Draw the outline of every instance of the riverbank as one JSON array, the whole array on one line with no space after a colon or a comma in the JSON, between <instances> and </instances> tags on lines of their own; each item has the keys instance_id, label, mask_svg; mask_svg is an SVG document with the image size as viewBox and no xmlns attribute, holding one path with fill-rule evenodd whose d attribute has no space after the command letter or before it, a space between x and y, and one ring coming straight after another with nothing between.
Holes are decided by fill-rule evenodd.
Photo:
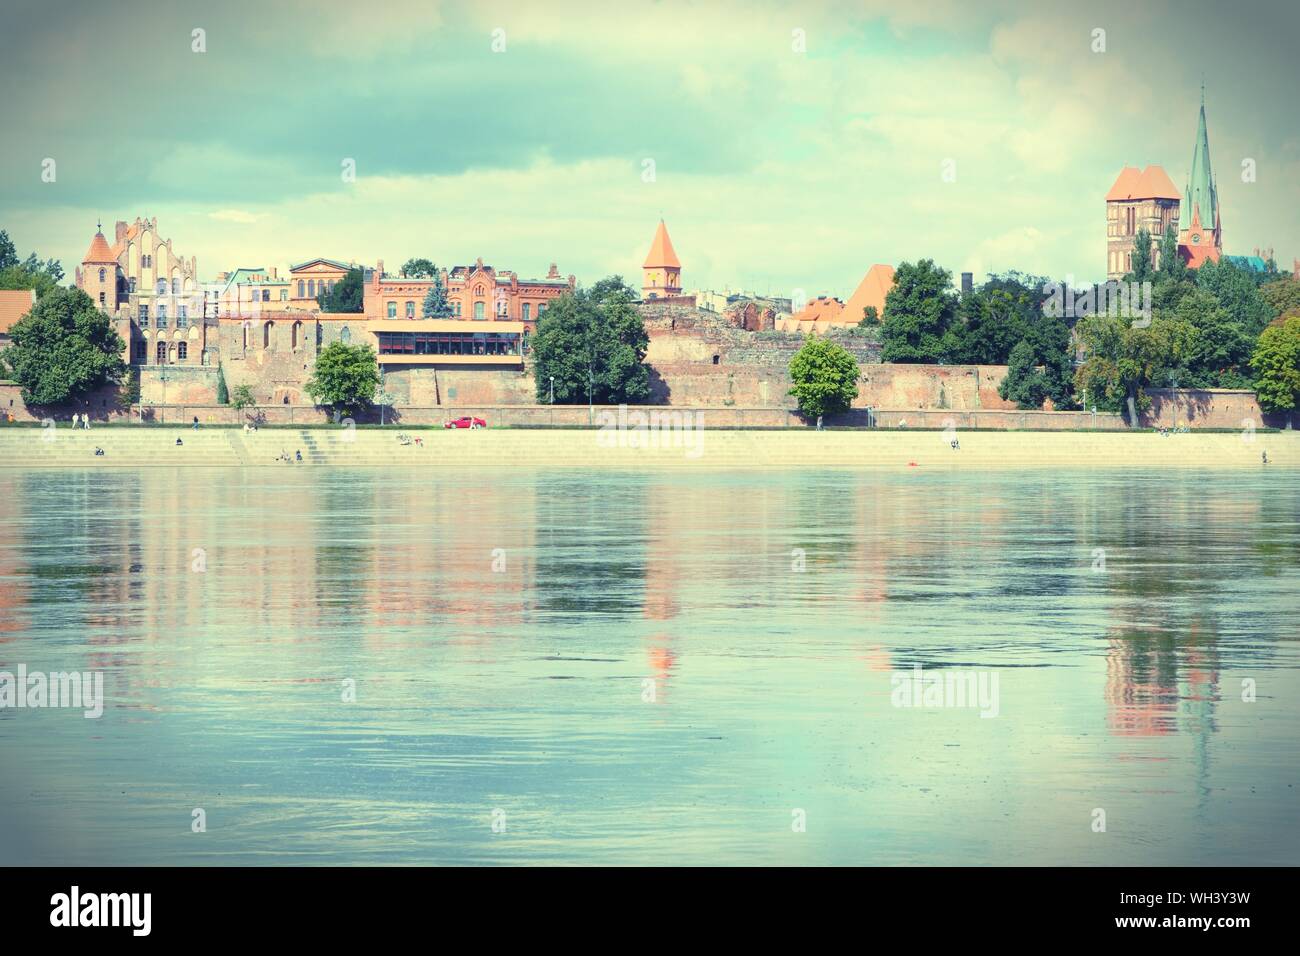
<instances>
[{"instance_id":1,"label":"riverbank","mask_svg":"<svg viewBox=\"0 0 1300 956\"><path fill-rule=\"evenodd\" d=\"M272 428L250 433L231 428L195 430L178 426L145 428L0 428L0 468L214 467L406 467L442 469L456 467L665 468L711 470L782 468L813 469L941 469L1126 468L1138 470L1254 468L1264 467L1300 469L1300 432L1151 433L860 430L778 431L676 428L653 431L581 429L441 429Z\"/></svg>"}]
</instances>

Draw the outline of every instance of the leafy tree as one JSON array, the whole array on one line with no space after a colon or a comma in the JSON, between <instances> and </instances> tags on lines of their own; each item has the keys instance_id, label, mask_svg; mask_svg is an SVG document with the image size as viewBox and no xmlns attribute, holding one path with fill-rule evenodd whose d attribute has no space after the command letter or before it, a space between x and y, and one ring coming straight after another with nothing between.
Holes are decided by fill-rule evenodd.
<instances>
[{"instance_id":1,"label":"leafy tree","mask_svg":"<svg viewBox=\"0 0 1300 956\"><path fill-rule=\"evenodd\" d=\"M1028 291L994 287L983 287L962 298L958 306L958 321L950 331L947 356L951 361L968 364L998 365L1007 363L1011 351L1025 336L1034 318L1034 298Z\"/></svg>"},{"instance_id":2,"label":"leafy tree","mask_svg":"<svg viewBox=\"0 0 1300 956\"><path fill-rule=\"evenodd\" d=\"M12 343L2 354L11 378L20 384L24 401L37 406L53 405L81 399L100 386L120 383L126 369L121 354L125 346L109 319L82 290L73 288L56 288L40 298L28 314L12 326L10 333Z\"/></svg>"},{"instance_id":3,"label":"leafy tree","mask_svg":"<svg viewBox=\"0 0 1300 956\"><path fill-rule=\"evenodd\" d=\"M218 377L216 393L216 397L218 404L224 405L229 403L230 399L229 393L224 373L223 365L219 364L218 369Z\"/></svg>"},{"instance_id":4,"label":"leafy tree","mask_svg":"<svg viewBox=\"0 0 1300 956\"><path fill-rule=\"evenodd\" d=\"M536 393L540 402L548 400L553 376L555 402L563 404L580 404L590 395L593 402L601 404L645 402L650 396L649 369L643 364L649 340L635 303L638 295L617 275L596 282L591 288L564 294L551 302L538 321L532 345Z\"/></svg>"},{"instance_id":5,"label":"leafy tree","mask_svg":"<svg viewBox=\"0 0 1300 956\"><path fill-rule=\"evenodd\" d=\"M242 384L235 387L230 396L230 404L238 411L242 413L245 409L252 407L257 403L250 386L246 384Z\"/></svg>"},{"instance_id":6,"label":"leafy tree","mask_svg":"<svg viewBox=\"0 0 1300 956\"><path fill-rule=\"evenodd\" d=\"M855 358L844 348L817 335L811 335L800 350L791 359L789 370L793 385L789 393L796 398L801 412L807 417L814 417L846 411L858 394L858 379L861 372Z\"/></svg>"},{"instance_id":7,"label":"leafy tree","mask_svg":"<svg viewBox=\"0 0 1300 956\"><path fill-rule=\"evenodd\" d=\"M431 272L435 282L426 296L422 305L422 314L424 318L433 319L451 317L452 309L447 296L447 292L440 273L434 265Z\"/></svg>"},{"instance_id":8,"label":"leafy tree","mask_svg":"<svg viewBox=\"0 0 1300 956\"><path fill-rule=\"evenodd\" d=\"M1171 371L1183 364L1197 332L1185 321L1156 315L1148 327L1134 328L1129 319L1104 315L1093 315L1080 320L1076 330L1087 352L1084 362L1075 373L1075 390L1086 394L1087 404L1110 411L1122 412L1127 409L1131 421L1135 421L1137 413L1150 407L1151 401L1146 389L1167 383Z\"/></svg>"},{"instance_id":9,"label":"leafy tree","mask_svg":"<svg viewBox=\"0 0 1300 956\"><path fill-rule=\"evenodd\" d=\"M1257 284L1253 273L1236 266L1225 259L1218 262L1206 261L1195 271L1197 288L1211 292L1247 336L1253 341L1276 316Z\"/></svg>"},{"instance_id":10,"label":"leafy tree","mask_svg":"<svg viewBox=\"0 0 1300 956\"><path fill-rule=\"evenodd\" d=\"M322 313L362 313L364 306L364 280L362 268L353 267L335 284L318 294L317 301Z\"/></svg>"},{"instance_id":11,"label":"leafy tree","mask_svg":"<svg viewBox=\"0 0 1300 956\"><path fill-rule=\"evenodd\" d=\"M1182 298L1173 314L1175 318L1195 329L1196 333L1174 377L1180 386L1198 388L1251 388L1251 378L1248 367L1252 349L1252 341L1215 297L1204 290L1198 289Z\"/></svg>"},{"instance_id":12,"label":"leafy tree","mask_svg":"<svg viewBox=\"0 0 1300 956\"><path fill-rule=\"evenodd\" d=\"M945 357L945 336L954 321L957 297L951 285L951 274L935 265L932 260L925 259L913 264L905 262L900 264L895 274L895 282L886 299L882 328L882 362L936 362Z\"/></svg>"},{"instance_id":13,"label":"leafy tree","mask_svg":"<svg viewBox=\"0 0 1300 956\"><path fill-rule=\"evenodd\" d=\"M1281 317L1300 310L1300 280L1289 277L1284 277L1269 282L1260 287L1260 291L1262 296L1274 313L1275 317Z\"/></svg>"},{"instance_id":14,"label":"leafy tree","mask_svg":"<svg viewBox=\"0 0 1300 956\"><path fill-rule=\"evenodd\" d=\"M1154 277L1160 280L1177 282L1187 277L1188 271L1186 264L1179 254L1177 235L1174 225L1172 223L1167 226L1160 243L1159 250L1159 265Z\"/></svg>"},{"instance_id":15,"label":"leafy tree","mask_svg":"<svg viewBox=\"0 0 1300 956\"><path fill-rule=\"evenodd\" d=\"M304 389L320 405L347 412L370 406L381 382L376 355L368 344L350 345L334 341L319 353L311 376Z\"/></svg>"},{"instance_id":16,"label":"leafy tree","mask_svg":"<svg viewBox=\"0 0 1300 956\"><path fill-rule=\"evenodd\" d=\"M42 261L33 252L24 260L19 259L13 242L5 231L0 230L0 290L20 290L35 289L38 300L57 287L65 276L60 263L53 259Z\"/></svg>"},{"instance_id":17,"label":"leafy tree","mask_svg":"<svg viewBox=\"0 0 1300 956\"><path fill-rule=\"evenodd\" d=\"M1283 320L1280 324L1270 325L1260 336L1251 360L1251 365L1257 375L1255 387L1260 407L1267 412L1291 412L1300 408L1300 314Z\"/></svg>"},{"instance_id":18,"label":"leafy tree","mask_svg":"<svg viewBox=\"0 0 1300 956\"><path fill-rule=\"evenodd\" d=\"M1134 247L1131 256L1131 272L1125 277L1125 281L1138 282L1150 281L1153 277L1154 272L1151 261L1152 239L1149 231L1144 227L1138 230L1134 242Z\"/></svg>"},{"instance_id":19,"label":"leafy tree","mask_svg":"<svg viewBox=\"0 0 1300 956\"><path fill-rule=\"evenodd\" d=\"M400 269L401 276L411 278L423 278L432 277L437 274L437 269L433 262L425 258L413 258L406 261Z\"/></svg>"},{"instance_id":20,"label":"leafy tree","mask_svg":"<svg viewBox=\"0 0 1300 956\"><path fill-rule=\"evenodd\" d=\"M1005 400L1016 402L1017 407L1024 409L1040 409L1048 392L1045 375L1035 367L1034 347L1026 340L1022 339L1011 351L1008 363L1008 373L999 386L998 393Z\"/></svg>"},{"instance_id":21,"label":"leafy tree","mask_svg":"<svg viewBox=\"0 0 1300 956\"><path fill-rule=\"evenodd\" d=\"M19 263L15 246L6 231L0 229L0 270L7 269Z\"/></svg>"},{"instance_id":22,"label":"leafy tree","mask_svg":"<svg viewBox=\"0 0 1300 956\"><path fill-rule=\"evenodd\" d=\"M879 326L881 322L877 308L874 306L865 306L863 312L863 318L858 324L857 328L870 328Z\"/></svg>"}]
</instances>

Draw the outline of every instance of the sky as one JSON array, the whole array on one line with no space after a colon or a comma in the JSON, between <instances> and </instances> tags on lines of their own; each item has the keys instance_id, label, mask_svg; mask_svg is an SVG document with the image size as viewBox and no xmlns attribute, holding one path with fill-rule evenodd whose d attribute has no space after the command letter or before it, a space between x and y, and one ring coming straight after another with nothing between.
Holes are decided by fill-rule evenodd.
<instances>
[{"instance_id":1,"label":"sky","mask_svg":"<svg viewBox=\"0 0 1300 956\"><path fill-rule=\"evenodd\" d=\"M1204 81L1211 156L1219 188L1226 253L1239 255L1270 245L1287 268L1300 254L1300 128L1296 120L1300 4L1180 2L1079 3L930 0L919 2L486 2L285 0L157 3L8 0L0 40L0 223L20 250L60 259L69 275L88 248L96 223L155 216L177 255L196 256L202 279L239 267L281 267L320 256L395 268L412 256L452 265L483 261L526 277L543 276L552 262L584 283L619 273L636 285L659 217L666 220L688 288L847 298L870 264L931 258L954 273L1022 272L1088 281L1105 279L1105 195L1123 165L1161 164L1181 191L1186 182ZM1244 160L1254 160L1255 181L1242 182Z\"/></svg>"}]
</instances>

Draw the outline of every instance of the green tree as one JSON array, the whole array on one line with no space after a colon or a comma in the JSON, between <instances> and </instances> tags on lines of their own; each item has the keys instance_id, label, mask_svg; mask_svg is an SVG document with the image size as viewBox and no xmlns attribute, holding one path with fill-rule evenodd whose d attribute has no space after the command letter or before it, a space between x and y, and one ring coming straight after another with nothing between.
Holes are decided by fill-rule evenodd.
<instances>
[{"instance_id":1,"label":"green tree","mask_svg":"<svg viewBox=\"0 0 1300 956\"><path fill-rule=\"evenodd\" d=\"M218 404L227 405L230 400L229 392L224 374L224 367L219 363L218 370L218 377L216 393L216 397Z\"/></svg>"},{"instance_id":2,"label":"green tree","mask_svg":"<svg viewBox=\"0 0 1300 956\"><path fill-rule=\"evenodd\" d=\"M109 319L82 290L73 288L56 288L40 299L27 315L14 324L10 330L11 344L2 354L10 375L21 386L24 402L38 406L54 405L85 398L89 393L102 386L121 383L126 367L121 355L125 345Z\"/></svg>"},{"instance_id":3,"label":"green tree","mask_svg":"<svg viewBox=\"0 0 1300 956\"><path fill-rule=\"evenodd\" d=\"M1093 315L1080 320L1076 330L1086 351L1085 360L1076 371L1075 386L1077 392L1086 394L1087 404L1109 411L1128 412L1130 422L1135 422L1137 414L1150 407L1151 401L1146 389L1167 384L1171 372L1183 365L1197 333L1187 322L1164 316L1154 316L1148 327L1134 327L1129 319L1102 315Z\"/></svg>"},{"instance_id":4,"label":"green tree","mask_svg":"<svg viewBox=\"0 0 1300 956\"><path fill-rule=\"evenodd\" d=\"M422 304L422 316L427 319L449 318L452 314L452 309L448 299L441 272L430 263L434 284L430 289Z\"/></svg>"},{"instance_id":5,"label":"green tree","mask_svg":"<svg viewBox=\"0 0 1300 956\"><path fill-rule=\"evenodd\" d=\"M437 274L437 269L433 262L425 258L413 258L406 261L400 269L400 276L411 278L423 278L432 277Z\"/></svg>"},{"instance_id":6,"label":"green tree","mask_svg":"<svg viewBox=\"0 0 1300 956\"><path fill-rule=\"evenodd\" d=\"M1220 304L1240 327L1244 334L1253 341L1258 337L1266 326L1277 316L1257 284L1253 272L1241 269L1225 259L1218 262L1211 260L1204 262L1196 271L1196 286L1213 294Z\"/></svg>"},{"instance_id":7,"label":"green tree","mask_svg":"<svg viewBox=\"0 0 1300 956\"><path fill-rule=\"evenodd\" d=\"M333 342L324 348L317 358L312 375L305 386L305 390L318 404L343 412L350 412L371 406L381 381L376 355L369 345L349 345L339 342Z\"/></svg>"},{"instance_id":8,"label":"green tree","mask_svg":"<svg viewBox=\"0 0 1300 956\"><path fill-rule=\"evenodd\" d=\"M1131 256L1131 270L1125 277L1125 281L1138 282L1150 281L1155 276L1151 261L1152 243L1152 238L1149 231L1144 227L1138 230L1134 242L1134 246Z\"/></svg>"},{"instance_id":9,"label":"green tree","mask_svg":"<svg viewBox=\"0 0 1300 956\"><path fill-rule=\"evenodd\" d=\"M1274 318L1285 316L1293 312L1300 312L1300 280L1290 277L1284 277L1268 282L1260 287L1261 295L1274 313Z\"/></svg>"},{"instance_id":10,"label":"green tree","mask_svg":"<svg viewBox=\"0 0 1300 956\"><path fill-rule=\"evenodd\" d=\"M551 302L538 321L532 347L536 395L541 402L549 400L552 375L556 404L580 404L589 398L597 404L642 403L650 397L649 369L643 364L649 340L640 315L635 306L637 294L617 275L596 282L591 288L564 294Z\"/></svg>"},{"instance_id":11,"label":"green tree","mask_svg":"<svg viewBox=\"0 0 1300 956\"><path fill-rule=\"evenodd\" d=\"M18 258L16 248L6 231L0 229L0 270L6 269L18 264Z\"/></svg>"},{"instance_id":12,"label":"green tree","mask_svg":"<svg viewBox=\"0 0 1300 956\"><path fill-rule=\"evenodd\" d=\"M872 328L880 325L881 321L879 316L879 312L875 306L865 306L863 312L863 318L858 324L857 328Z\"/></svg>"},{"instance_id":13,"label":"green tree","mask_svg":"<svg viewBox=\"0 0 1300 956\"><path fill-rule=\"evenodd\" d=\"M815 334L810 336L800 350L791 359L789 370L793 385L789 393L796 398L800 411L807 417L814 417L846 411L858 394L859 367L855 358L842 347Z\"/></svg>"},{"instance_id":14,"label":"green tree","mask_svg":"<svg viewBox=\"0 0 1300 956\"><path fill-rule=\"evenodd\" d=\"M1166 228L1159 245L1159 265L1153 277L1161 280L1177 282L1185 278L1188 273L1186 264L1178 252L1178 242L1175 227L1171 222Z\"/></svg>"},{"instance_id":15,"label":"green tree","mask_svg":"<svg viewBox=\"0 0 1300 956\"><path fill-rule=\"evenodd\" d=\"M1300 315L1287 318L1277 325L1270 325L1260 336L1251 360L1251 365L1257 376L1255 387L1260 407L1267 412L1291 412L1300 408Z\"/></svg>"},{"instance_id":16,"label":"green tree","mask_svg":"<svg viewBox=\"0 0 1300 956\"><path fill-rule=\"evenodd\" d=\"M1008 373L998 387L998 394L1005 400L1016 402L1018 409L1040 409L1048 392L1045 375L1035 365L1034 347L1026 340L1022 339L1011 351L1008 362Z\"/></svg>"},{"instance_id":17,"label":"green tree","mask_svg":"<svg viewBox=\"0 0 1300 956\"><path fill-rule=\"evenodd\" d=\"M251 387L246 384L242 384L235 387L230 396L230 403L237 411L242 413L248 408L253 407L256 403Z\"/></svg>"},{"instance_id":18,"label":"green tree","mask_svg":"<svg viewBox=\"0 0 1300 956\"><path fill-rule=\"evenodd\" d=\"M22 290L35 289L38 300L57 287L65 276L60 263L53 259L41 261L33 251L25 260L20 260L13 242L5 231L0 230L0 290Z\"/></svg>"},{"instance_id":19,"label":"green tree","mask_svg":"<svg viewBox=\"0 0 1300 956\"><path fill-rule=\"evenodd\" d=\"M957 296L951 285L951 274L927 259L913 264L905 262L900 264L895 274L895 282L886 299L882 328L882 361L919 363L936 362L945 357L945 338L954 320Z\"/></svg>"},{"instance_id":20,"label":"green tree","mask_svg":"<svg viewBox=\"0 0 1300 956\"><path fill-rule=\"evenodd\" d=\"M322 313L362 313L364 308L364 278L362 269L354 266L335 284L318 294L317 301Z\"/></svg>"},{"instance_id":21,"label":"green tree","mask_svg":"<svg viewBox=\"0 0 1300 956\"><path fill-rule=\"evenodd\" d=\"M1187 324L1197 331L1175 376L1179 386L1197 388L1251 388L1253 383L1249 368L1253 342L1212 294L1202 289L1197 289L1181 299L1173 314L1176 319Z\"/></svg>"}]
</instances>

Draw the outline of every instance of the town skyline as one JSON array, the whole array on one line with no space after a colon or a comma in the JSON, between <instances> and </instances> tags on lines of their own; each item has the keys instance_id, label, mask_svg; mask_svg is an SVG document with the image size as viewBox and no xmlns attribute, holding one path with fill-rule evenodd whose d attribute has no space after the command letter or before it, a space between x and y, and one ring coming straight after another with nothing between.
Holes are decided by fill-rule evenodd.
<instances>
[{"instance_id":1,"label":"town skyline","mask_svg":"<svg viewBox=\"0 0 1300 956\"><path fill-rule=\"evenodd\" d=\"M1104 195L1122 167L1157 164L1184 188L1203 83L1223 215L1225 254L1272 247L1282 268L1300 251L1294 184L1300 180L1300 143L1282 105L1295 77L1281 41L1296 12L1268 3L1244 18L1204 5L1104 6L1100 12L935 9L912 15L870 2L858 16L830 3L753 22L731 9L659 4L651 14L673 41L666 48L643 43L645 14L584 18L581 35L563 30L568 17L455 5L400 7L383 15L314 3L308 29L288 23L267 37L256 20L182 4L131 28L155 61L102 59L125 40L121 19L91 6L57 31L32 23L21 50L0 39L0 47L33 80L33 93L9 117L18 148L4 151L3 222L20 249L59 259L70 276L96 223L155 216L205 280L238 268L281 267L320 256L370 265L424 256L445 267L483 260L540 277L552 262L584 283L615 273L635 283L653 224L667 220L684 263L684 287L847 297L870 264L931 258L954 274L1018 271L1094 282L1106 278ZM1153 62L1147 44L1155 29L1178 57ZM1244 159L1254 160L1255 182L1241 181ZM46 159L55 161L53 181L41 181ZM93 106L105 79L104 110ZM301 79L282 78L285 61Z\"/></svg>"}]
</instances>

